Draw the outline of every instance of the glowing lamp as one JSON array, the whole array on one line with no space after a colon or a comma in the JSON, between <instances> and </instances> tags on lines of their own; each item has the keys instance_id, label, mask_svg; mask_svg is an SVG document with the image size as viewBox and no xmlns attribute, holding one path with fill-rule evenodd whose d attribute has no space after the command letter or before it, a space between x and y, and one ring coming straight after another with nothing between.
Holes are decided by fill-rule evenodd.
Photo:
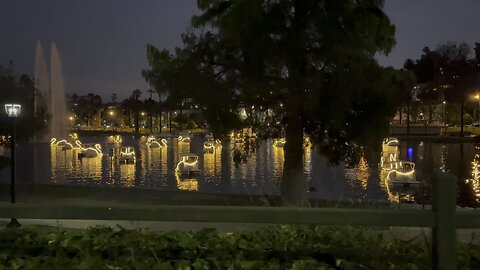
<instances>
[{"instance_id":1,"label":"glowing lamp","mask_svg":"<svg viewBox=\"0 0 480 270\"><path fill-rule=\"evenodd\" d=\"M14 118L18 117L21 111L21 105L19 104L5 104L5 112L7 113L8 117L12 117Z\"/></svg>"}]
</instances>

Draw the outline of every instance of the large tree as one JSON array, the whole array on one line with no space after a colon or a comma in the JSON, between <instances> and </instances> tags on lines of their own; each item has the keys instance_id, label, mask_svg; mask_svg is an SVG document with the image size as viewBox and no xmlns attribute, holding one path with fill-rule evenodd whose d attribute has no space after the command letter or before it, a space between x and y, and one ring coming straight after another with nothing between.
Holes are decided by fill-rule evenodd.
<instances>
[{"instance_id":1,"label":"large tree","mask_svg":"<svg viewBox=\"0 0 480 270\"><path fill-rule=\"evenodd\" d=\"M0 144L8 144L8 140L2 139L2 136L10 135L12 130L11 119L8 119L3 107L5 103L17 103L22 105L21 113L17 119L16 130L17 138L20 140L25 140L31 137L35 134L46 130L46 125L48 118L46 108L38 106L35 109L34 100L39 93L34 87L34 80L25 74L20 75L15 72L13 63L11 61L9 65L5 67L0 64Z\"/></svg>"},{"instance_id":2,"label":"large tree","mask_svg":"<svg viewBox=\"0 0 480 270\"><path fill-rule=\"evenodd\" d=\"M409 74L379 66L374 57L378 53L388 53L394 44L394 27L382 10L383 0L346 0L342 1L310 0L273 1L261 0L214 0L197 2L202 14L191 19L195 31L183 35L184 49L177 48L173 54L164 50L158 60L150 63L150 71L157 71L155 79L165 84L170 96L189 97L205 109L205 117L216 135L224 135L231 129L247 124L255 128L256 133L261 133L266 116L275 115L278 120L273 122L285 132L286 139L284 168L281 186L281 194L286 204L302 205L307 201L307 190L303 168L304 133L308 134L323 154L333 162L355 159L363 147L377 145L382 137L387 133L389 121L401 99L399 93L409 88ZM239 105L247 111L247 119L241 119Z\"/></svg>"}]
</instances>

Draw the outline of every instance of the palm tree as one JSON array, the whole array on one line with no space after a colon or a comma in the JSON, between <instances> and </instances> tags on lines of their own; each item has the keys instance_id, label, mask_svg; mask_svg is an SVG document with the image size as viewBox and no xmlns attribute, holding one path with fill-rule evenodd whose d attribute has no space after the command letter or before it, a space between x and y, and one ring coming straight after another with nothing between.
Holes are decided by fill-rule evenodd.
<instances>
[{"instance_id":1,"label":"palm tree","mask_svg":"<svg viewBox=\"0 0 480 270\"><path fill-rule=\"evenodd\" d=\"M131 97L135 102L132 104L134 105L133 107L135 115L135 120L134 118L135 124L135 134L138 135L139 133L139 113L141 105L141 103L139 100L140 96L141 98L142 93L143 92L138 89L137 89L133 91Z\"/></svg>"}]
</instances>

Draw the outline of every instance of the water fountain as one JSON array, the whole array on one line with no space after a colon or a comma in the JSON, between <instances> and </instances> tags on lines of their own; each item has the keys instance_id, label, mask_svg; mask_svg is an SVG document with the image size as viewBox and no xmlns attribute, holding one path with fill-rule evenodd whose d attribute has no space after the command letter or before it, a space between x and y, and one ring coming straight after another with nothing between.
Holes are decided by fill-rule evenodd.
<instances>
[{"instance_id":1,"label":"water fountain","mask_svg":"<svg viewBox=\"0 0 480 270\"><path fill-rule=\"evenodd\" d=\"M48 67L42 44L39 40L36 45L35 68L35 86L38 91L37 98L35 104L35 110L38 110L42 106L46 108L47 112L50 117L47 131L41 142L48 142L52 137L65 138L68 133L67 115L65 91L61 59L55 42L51 44L50 53L50 70Z\"/></svg>"}]
</instances>

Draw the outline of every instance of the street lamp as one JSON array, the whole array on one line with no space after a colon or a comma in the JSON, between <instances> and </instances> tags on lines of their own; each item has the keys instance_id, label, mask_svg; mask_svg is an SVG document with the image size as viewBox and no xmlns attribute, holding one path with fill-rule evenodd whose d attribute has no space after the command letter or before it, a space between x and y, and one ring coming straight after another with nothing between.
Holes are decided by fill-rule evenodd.
<instances>
[{"instance_id":1,"label":"street lamp","mask_svg":"<svg viewBox=\"0 0 480 270\"><path fill-rule=\"evenodd\" d=\"M15 202L15 181L16 169L15 160L16 162L15 153L15 139L16 135L15 128L15 122L16 118L20 115L21 109L21 105L17 104L5 104L5 111L8 117L12 119L12 123L11 146L11 180L10 191L11 203L14 204ZM11 220L7 227L19 227L20 223L14 218L11 218Z\"/></svg>"}]
</instances>

